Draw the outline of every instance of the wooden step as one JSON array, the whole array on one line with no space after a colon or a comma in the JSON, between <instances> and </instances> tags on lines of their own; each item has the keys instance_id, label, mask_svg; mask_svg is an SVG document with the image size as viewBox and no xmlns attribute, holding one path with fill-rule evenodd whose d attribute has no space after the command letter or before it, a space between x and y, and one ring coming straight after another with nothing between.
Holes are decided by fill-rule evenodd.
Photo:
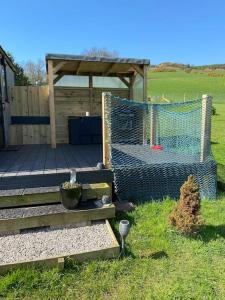
<instances>
[{"instance_id":1,"label":"wooden step","mask_svg":"<svg viewBox=\"0 0 225 300\"><path fill-rule=\"evenodd\" d=\"M0 208L14 207L34 205L45 204L58 203L62 200L60 200L59 186L53 186L51 187L30 188L22 189L0 190ZM96 198L100 199L103 195L107 195L111 196L112 189L110 184L106 183L95 183L91 184L82 184L83 192L83 197L82 195L83 200L93 199Z\"/></svg>"},{"instance_id":2,"label":"wooden step","mask_svg":"<svg viewBox=\"0 0 225 300\"><path fill-rule=\"evenodd\" d=\"M5 209L0 209L0 232L16 232L22 229L50 226L57 226L73 224L81 223L90 221L106 219L115 217L115 208L114 204L106 206L104 205L100 207L96 201L90 200L89 201L83 202L79 205L78 209L70 210L65 209L61 204L44 205L40 206Z\"/></svg>"},{"instance_id":3,"label":"wooden step","mask_svg":"<svg viewBox=\"0 0 225 300\"><path fill-rule=\"evenodd\" d=\"M68 257L77 261L83 261L100 258L103 259L115 258L119 256L120 248L115 236L109 223L106 219L103 223L105 223L106 229L106 233L111 240L110 245L106 246L100 247L102 248L85 251L79 252L75 251L72 253L65 253L65 251L62 251L56 256L48 254L45 257L41 256L37 258L22 260L16 260L12 263L0 263L0 273L3 274L11 270L18 268L28 268L32 266L38 267L53 268L57 267L60 269L64 269L64 261ZM32 238L32 247L35 249L39 247L38 243L40 244L39 240L34 241ZM18 245L14 243L13 247L15 247L10 251L21 251L21 249L18 249ZM21 237L24 238L24 244L26 240L26 248L29 244L27 242L28 237L24 235ZM55 244L60 243L60 240L56 239ZM55 241L51 240L51 244ZM84 239L88 239L85 236ZM28 235L29 233L25 234Z\"/></svg>"},{"instance_id":4,"label":"wooden step","mask_svg":"<svg viewBox=\"0 0 225 300\"><path fill-rule=\"evenodd\" d=\"M39 174L40 172L38 174L35 172L28 172L28 174L15 176L15 174L6 173L4 176L0 177L0 190L30 188L40 187L57 186L66 181L69 181L70 177L70 171L62 169L57 172L50 169L48 173L47 172ZM99 183L104 182L111 183L113 180L113 174L111 170L107 169L99 169L96 167L89 167L87 168L82 168L76 169L77 175L77 181L81 183Z\"/></svg>"}]
</instances>

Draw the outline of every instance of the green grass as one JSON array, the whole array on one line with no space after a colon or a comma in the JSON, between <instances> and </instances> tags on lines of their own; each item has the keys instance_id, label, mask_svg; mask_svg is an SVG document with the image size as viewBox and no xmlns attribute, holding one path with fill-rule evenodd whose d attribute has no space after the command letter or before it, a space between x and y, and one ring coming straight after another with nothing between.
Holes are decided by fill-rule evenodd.
<instances>
[{"instance_id":1,"label":"green grass","mask_svg":"<svg viewBox=\"0 0 225 300\"><path fill-rule=\"evenodd\" d=\"M225 194L216 201L204 201L201 206L205 224L196 238L188 238L177 234L168 227L168 216L174 205L174 201L168 200L161 203L149 203L138 207L135 212L119 216L115 222L116 229L120 218L128 218L132 223L132 228L128 240L128 253L126 258L120 260L102 261L93 261L82 265L68 260L66 268L63 272L30 269L11 272L0 278L0 299L90 299L94 300L109 299L128 299L177 300L181 299L204 300L217 300L225 299ZM149 73L148 95L162 95L174 101L184 100L184 93L186 99L192 99L208 93L213 95L217 114L212 117L212 148L214 156L220 165L225 165L225 78L212 78L200 73L187 73L181 72L155 73ZM219 167L218 173L221 179L225 184L225 168Z\"/></svg>"},{"instance_id":2,"label":"green grass","mask_svg":"<svg viewBox=\"0 0 225 300\"><path fill-rule=\"evenodd\" d=\"M215 104L216 110L216 115L212 117L212 150L215 158L218 163L223 164L225 165L225 103L223 104Z\"/></svg>"},{"instance_id":3,"label":"green grass","mask_svg":"<svg viewBox=\"0 0 225 300\"><path fill-rule=\"evenodd\" d=\"M225 104L225 78L218 78L210 77L205 73L201 72L187 73L183 71L179 71L175 72L149 72L148 77L149 81L148 88L148 95L155 96L161 96L163 93L166 98L176 101L184 100L184 94L186 100L196 98L200 98L202 94L211 94L214 98L214 103Z\"/></svg>"},{"instance_id":4,"label":"green grass","mask_svg":"<svg viewBox=\"0 0 225 300\"><path fill-rule=\"evenodd\" d=\"M184 100L184 94L186 100L191 99L200 98L202 94L209 94L213 96L213 104L216 109L216 115L212 117L212 148L213 154L217 162L225 165L225 78L209 77L207 73L201 72L187 73L183 71L179 71L175 72L149 72L148 79L149 77L148 88L148 95L155 96L160 96L164 93L164 96L172 101L180 101Z\"/></svg>"},{"instance_id":5,"label":"green grass","mask_svg":"<svg viewBox=\"0 0 225 300\"><path fill-rule=\"evenodd\" d=\"M217 300L225 299L225 228L224 221L225 199L216 201L204 201L202 208L202 213L206 224L196 237L190 238L176 234L168 225L168 216L175 203L171 200L166 200L162 203L151 203L139 206L136 211L125 215L120 215L117 220L126 217L132 222L132 228L127 240L128 246L128 255L125 259L106 261L93 261L88 263L80 264L68 261L65 271L42 271L33 269L27 270L18 270L7 275L0 280L0 295L5 299L90 299L94 300L109 299L135 299L152 299L156 300L195 299Z\"/></svg>"}]
</instances>

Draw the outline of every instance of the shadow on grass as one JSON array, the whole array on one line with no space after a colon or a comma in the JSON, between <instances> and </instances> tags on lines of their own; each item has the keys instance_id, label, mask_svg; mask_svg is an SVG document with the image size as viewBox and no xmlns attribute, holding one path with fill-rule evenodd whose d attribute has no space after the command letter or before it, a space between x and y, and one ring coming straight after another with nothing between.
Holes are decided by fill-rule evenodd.
<instances>
[{"instance_id":1,"label":"shadow on grass","mask_svg":"<svg viewBox=\"0 0 225 300\"><path fill-rule=\"evenodd\" d=\"M222 163L217 163L217 186L221 191L225 191L225 165L221 164Z\"/></svg>"},{"instance_id":2,"label":"shadow on grass","mask_svg":"<svg viewBox=\"0 0 225 300\"><path fill-rule=\"evenodd\" d=\"M143 252L140 256L140 258L147 258L156 260L164 258L167 258L168 256L168 255L165 251L161 251L150 253L148 253L148 250L147 252Z\"/></svg>"},{"instance_id":3,"label":"shadow on grass","mask_svg":"<svg viewBox=\"0 0 225 300\"><path fill-rule=\"evenodd\" d=\"M216 145L221 143L215 141L211 141L211 145Z\"/></svg>"},{"instance_id":4,"label":"shadow on grass","mask_svg":"<svg viewBox=\"0 0 225 300\"><path fill-rule=\"evenodd\" d=\"M225 239L225 225L202 225L199 230L198 234L195 235L190 238L192 238L196 239L201 240L206 243L210 242L211 241L215 240L219 238L221 238Z\"/></svg>"}]
</instances>

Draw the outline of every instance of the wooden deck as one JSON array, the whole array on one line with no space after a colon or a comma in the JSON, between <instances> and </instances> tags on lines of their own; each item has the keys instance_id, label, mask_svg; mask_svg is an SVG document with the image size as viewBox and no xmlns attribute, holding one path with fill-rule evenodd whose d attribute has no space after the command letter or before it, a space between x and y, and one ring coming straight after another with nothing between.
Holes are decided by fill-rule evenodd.
<instances>
[{"instance_id":1,"label":"wooden deck","mask_svg":"<svg viewBox=\"0 0 225 300\"><path fill-rule=\"evenodd\" d=\"M48 186L57 185L61 180L61 182L67 178L71 168L81 169L92 168L96 167L97 163L102 161L102 145L83 145L75 146L67 144L59 144L56 149L52 149L49 145L26 145L22 146L16 151L0 151L0 189L18 188L42 186ZM40 183L35 184L35 180Z\"/></svg>"},{"instance_id":2,"label":"wooden deck","mask_svg":"<svg viewBox=\"0 0 225 300\"><path fill-rule=\"evenodd\" d=\"M49 145L25 145L20 147L18 151L0 151L0 177L9 176L16 176L27 175L42 174L66 172L73 168L78 168L95 167L98 162L102 161L102 149L101 145L84 145L75 146L67 144L59 144L56 149L52 149Z\"/></svg>"}]
</instances>

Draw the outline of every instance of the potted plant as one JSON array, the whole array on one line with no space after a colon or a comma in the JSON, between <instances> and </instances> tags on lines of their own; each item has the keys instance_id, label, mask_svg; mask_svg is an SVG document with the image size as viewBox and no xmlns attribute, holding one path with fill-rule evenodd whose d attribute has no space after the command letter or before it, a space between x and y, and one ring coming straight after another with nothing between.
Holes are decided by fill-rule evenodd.
<instances>
[{"instance_id":1,"label":"potted plant","mask_svg":"<svg viewBox=\"0 0 225 300\"><path fill-rule=\"evenodd\" d=\"M81 199L82 193L82 185L78 183L74 182L64 182L60 187L61 201L63 206L68 209L75 209L78 205Z\"/></svg>"}]
</instances>

